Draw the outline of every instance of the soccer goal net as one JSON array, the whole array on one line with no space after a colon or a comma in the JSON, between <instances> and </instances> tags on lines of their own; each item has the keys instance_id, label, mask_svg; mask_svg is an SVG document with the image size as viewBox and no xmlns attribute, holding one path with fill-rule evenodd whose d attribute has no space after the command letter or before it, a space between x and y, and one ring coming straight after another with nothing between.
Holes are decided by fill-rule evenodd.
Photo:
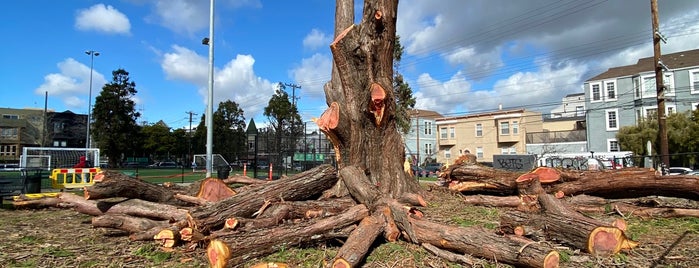
<instances>
[{"instance_id":1,"label":"soccer goal net","mask_svg":"<svg viewBox=\"0 0 699 268\"><path fill-rule=\"evenodd\" d=\"M43 147L24 147L23 152L20 158L20 164L21 168L39 168L49 170L56 168L71 168L83 162L84 167L98 167L100 160L100 150L96 148L85 149L87 148L65 148Z\"/></svg>"},{"instance_id":2,"label":"soccer goal net","mask_svg":"<svg viewBox=\"0 0 699 268\"><path fill-rule=\"evenodd\" d=\"M195 154L193 163L191 163L193 171L198 172L206 172L206 154ZM229 164L225 158L222 155L218 154L212 154L212 166L214 170L211 172L215 172L217 167L222 166L229 166Z\"/></svg>"}]
</instances>

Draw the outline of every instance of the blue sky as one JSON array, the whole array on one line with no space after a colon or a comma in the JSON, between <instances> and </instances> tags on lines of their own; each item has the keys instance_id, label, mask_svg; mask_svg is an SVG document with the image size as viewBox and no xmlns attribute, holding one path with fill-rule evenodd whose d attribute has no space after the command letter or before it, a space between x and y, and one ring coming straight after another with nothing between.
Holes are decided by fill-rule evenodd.
<instances>
[{"instance_id":1,"label":"blue sky","mask_svg":"<svg viewBox=\"0 0 699 268\"><path fill-rule=\"evenodd\" d=\"M650 1L554 0L511 1L503 0L402 0L399 5L397 28L406 52L397 71L403 74L414 91L418 108L438 111L444 115L456 115L497 109L498 105L508 108L522 107L544 111L551 110L566 94L581 93L583 81L611 67L635 63L638 58L652 56ZM83 52L91 49L100 53L94 60L92 97L97 96L103 85L112 79L111 71L122 68L128 71L138 90L135 99L143 121L153 123L162 120L173 128L188 127L188 112L197 113L194 125L205 111L208 75L208 47L200 43L209 34L209 0L130 0L112 1L68 0L64 1L28 0L6 2L0 12L0 33L5 40L0 54L1 108L42 108L48 91L48 109L86 114L88 108L90 57ZM258 126L268 121L261 115L278 82L301 85L296 91L300 112L305 122L320 115L325 109L323 86L330 78L331 56L328 46L333 36L335 2L326 0L274 1L239 0L217 0L215 7L215 83L214 104L229 99L240 104L247 120L254 117ZM669 39L662 49L665 54L699 47L699 1L664 1L659 2L661 30ZM360 17L362 1L355 1L355 16Z\"/></svg>"}]
</instances>

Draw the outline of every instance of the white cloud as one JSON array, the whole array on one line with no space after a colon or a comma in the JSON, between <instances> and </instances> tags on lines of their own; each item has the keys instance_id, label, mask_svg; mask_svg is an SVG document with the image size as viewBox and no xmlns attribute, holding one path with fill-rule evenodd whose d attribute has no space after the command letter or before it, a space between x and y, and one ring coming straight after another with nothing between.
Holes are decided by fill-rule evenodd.
<instances>
[{"instance_id":1,"label":"white cloud","mask_svg":"<svg viewBox=\"0 0 699 268\"><path fill-rule=\"evenodd\" d=\"M504 62L502 61L500 56L501 52L500 47L496 47L489 51L477 53L474 48L471 47L467 48L459 48L443 56L447 62L453 65L465 65L466 72L471 79L478 79L491 74L504 65Z\"/></svg>"},{"instance_id":2,"label":"white cloud","mask_svg":"<svg viewBox=\"0 0 699 268\"><path fill-rule=\"evenodd\" d=\"M237 55L235 59L231 60L221 68L215 68L214 83L214 103L217 104L223 101L230 100L238 103L248 117L251 115L260 114L274 92L274 88L276 84L257 76L254 71L254 58L249 55ZM204 105L207 101L208 91L208 59L186 48L178 46L173 46L173 52L164 54L161 65L168 79L175 80L181 80L197 86L199 94Z\"/></svg>"},{"instance_id":3,"label":"white cloud","mask_svg":"<svg viewBox=\"0 0 699 268\"><path fill-rule=\"evenodd\" d=\"M129 20L126 16L111 5L97 4L89 8L78 11L75 20L75 27L80 30L85 31L92 30L105 33L126 34L130 34L130 28L131 26Z\"/></svg>"},{"instance_id":4,"label":"white cloud","mask_svg":"<svg viewBox=\"0 0 699 268\"><path fill-rule=\"evenodd\" d=\"M544 0L517 1L493 0L475 0L466 2L457 0L430 1L402 0L399 5L397 29L406 52L401 63L403 73L409 80L412 73L420 74L413 88L418 98L418 106L446 113L497 109L499 103L506 107L535 106L542 103L559 102L564 95L583 92L580 88L584 81L612 67L633 64L640 58L652 56L650 21L650 8L647 2L623 1L588 1L579 2ZM668 44L663 44L663 54L696 48L696 38L699 33L699 2L685 1L665 1L660 4L661 31L670 38ZM466 87L473 80L477 80L479 87L491 88L482 90ZM454 84L462 84L460 90L450 89ZM431 73L409 69L416 66ZM457 73L445 82L441 78Z\"/></svg>"},{"instance_id":5,"label":"white cloud","mask_svg":"<svg viewBox=\"0 0 699 268\"><path fill-rule=\"evenodd\" d=\"M158 23L176 33L191 35L200 30L208 29L210 16L210 2L199 0L157 0L155 4L155 19ZM249 7L258 8L262 6L259 0L229 0L222 1L222 5L217 1L217 10L220 8L232 8ZM214 12L219 13L219 11Z\"/></svg>"},{"instance_id":6,"label":"white cloud","mask_svg":"<svg viewBox=\"0 0 699 268\"><path fill-rule=\"evenodd\" d=\"M425 73L419 76L416 84L419 89L413 88L416 101L416 108L421 109L425 109L438 111L444 115L458 111L462 111L466 106L466 102L470 100L471 85L463 74L464 73L458 72L447 81L443 83L431 77L429 74Z\"/></svg>"},{"instance_id":7,"label":"white cloud","mask_svg":"<svg viewBox=\"0 0 699 268\"><path fill-rule=\"evenodd\" d=\"M477 91L479 101L470 104L469 108L473 110L484 110L497 108L500 104L504 107L524 107L531 110L550 110L551 101L559 101L563 96L573 93L580 93L580 84L583 74L587 73L587 68L584 64L576 63L567 63L560 66L554 66L550 63L542 64L537 72L518 72L505 79L496 82L493 89L488 91Z\"/></svg>"},{"instance_id":8,"label":"white cloud","mask_svg":"<svg viewBox=\"0 0 699 268\"><path fill-rule=\"evenodd\" d=\"M200 30L207 28L209 23L209 1L185 0L160 0L156 2L155 11L161 25L177 33L192 34Z\"/></svg>"},{"instance_id":9,"label":"white cloud","mask_svg":"<svg viewBox=\"0 0 699 268\"><path fill-rule=\"evenodd\" d=\"M300 66L297 67L290 71L294 81L301 81L300 84L302 87L301 93L302 91L303 96L313 98L324 98L324 92L323 87L330 79L332 68L332 61L329 55L317 53L309 58L302 59Z\"/></svg>"},{"instance_id":10,"label":"white cloud","mask_svg":"<svg viewBox=\"0 0 699 268\"><path fill-rule=\"evenodd\" d=\"M321 31L317 29L312 29L310 33L303 39L303 44L304 48L311 50L315 50L323 46L329 46L329 45L332 41L331 37L327 35Z\"/></svg>"},{"instance_id":11,"label":"white cloud","mask_svg":"<svg viewBox=\"0 0 699 268\"><path fill-rule=\"evenodd\" d=\"M87 101L90 89L89 79L90 77L90 67L86 65L76 61L71 57L57 64L60 73L53 73L49 74L44 77L44 82L35 90L35 94L40 95L44 95L46 91L53 98L60 98L69 109L82 110L87 111ZM93 69L92 98L96 97L99 93L103 85L107 83L103 75Z\"/></svg>"}]
</instances>

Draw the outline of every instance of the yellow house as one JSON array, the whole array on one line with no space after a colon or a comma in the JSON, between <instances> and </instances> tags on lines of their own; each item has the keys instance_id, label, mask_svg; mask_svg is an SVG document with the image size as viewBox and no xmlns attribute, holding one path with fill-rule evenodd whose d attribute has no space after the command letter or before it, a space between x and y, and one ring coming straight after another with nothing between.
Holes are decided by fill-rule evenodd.
<instances>
[{"instance_id":1,"label":"yellow house","mask_svg":"<svg viewBox=\"0 0 699 268\"><path fill-rule=\"evenodd\" d=\"M463 153L469 152L477 156L478 162L493 162L493 155L504 154L526 154L526 132L543 132L542 113L518 109L512 110L500 110L493 112L473 114L453 117L436 118L438 149L436 160L441 163L450 164Z\"/></svg>"}]
</instances>

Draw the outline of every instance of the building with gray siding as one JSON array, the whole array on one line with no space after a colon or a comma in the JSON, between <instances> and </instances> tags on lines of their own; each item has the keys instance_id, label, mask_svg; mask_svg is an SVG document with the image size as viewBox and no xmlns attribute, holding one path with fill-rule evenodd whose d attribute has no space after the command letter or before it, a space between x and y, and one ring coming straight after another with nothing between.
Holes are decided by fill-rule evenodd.
<instances>
[{"instance_id":1,"label":"building with gray siding","mask_svg":"<svg viewBox=\"0 0 699 268\"><path fill-rule=\"evenodd\" d=\"M435 120L437 118L441 118L442 115L434 111L417 109L410 112L411 114L411 118L410 122L412 126L408 134L403 134L405 145L405 156L413 159L413 164L423 165L425 158L436 159L437 148L437 132Z\"/></svg>"},{"instance_id":2,"label":"building with gray siding","mask_svg":"<svg viewBox=\"0 0 699 268\"><path fill-rule=\"evenodd\" d=\"M634 125L640 120L657 115L657 98L655 80L654 60L652 56L638 60L636 64L611 68L606 71L587 80L584 84L585 97L587 110L586 114L588 150L598 152L608 152L623 151L615 137L621 127ZM668 69L663 72L663 81L666 86L666 114L690 111L696 108L699 103L699 49L685 51L662 55L661 60Z\"/></svg>"}]
</instances>

